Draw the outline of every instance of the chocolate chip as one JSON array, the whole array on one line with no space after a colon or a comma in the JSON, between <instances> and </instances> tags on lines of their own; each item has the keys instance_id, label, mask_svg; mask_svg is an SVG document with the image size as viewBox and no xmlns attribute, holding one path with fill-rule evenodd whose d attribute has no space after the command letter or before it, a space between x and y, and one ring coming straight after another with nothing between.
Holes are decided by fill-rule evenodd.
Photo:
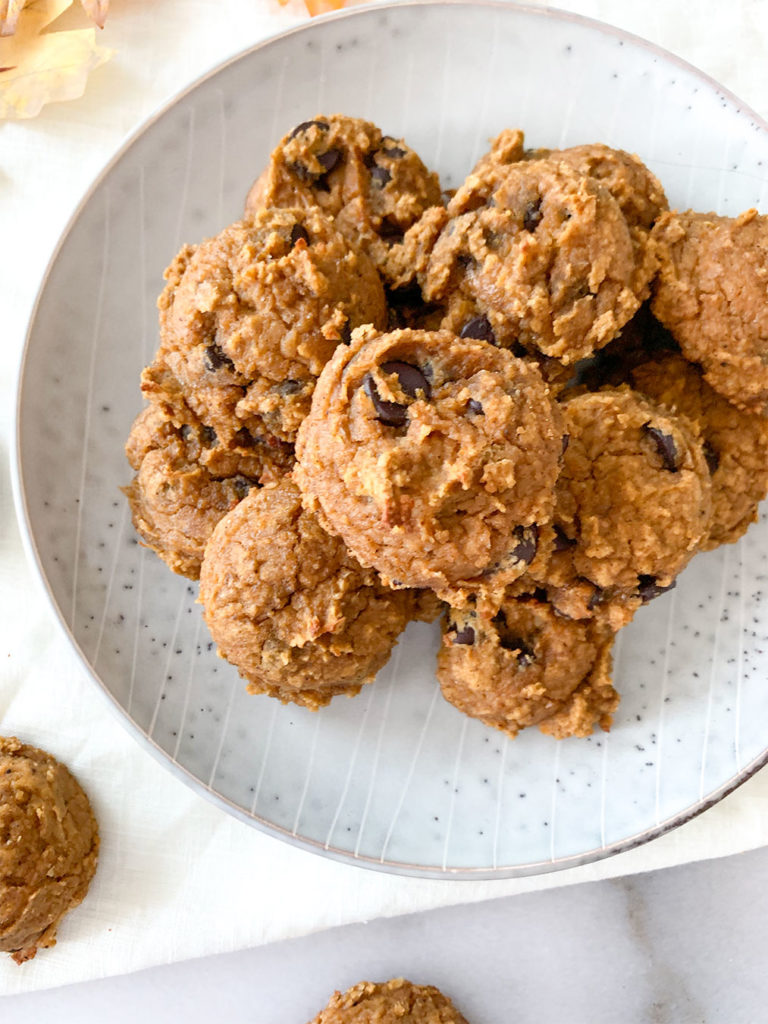
<instances>
[{"instance_id":1,"label":"chocolate chip","mask_svg":"<svg viewBox=\"0 0 768 1024\"><path fill-rule=\"evenodd\" d=\"M233 478L233 485L237 494L241 499L245 497L253 486L255 486L255 482L243 476L237 476Z\"/></svg>"},{"instance_id":2,"label":"chocolate chip","mask_svg":"<svg viewBox=\"0 0 768 1024\"><path fill-rule=\"evenodd\" d=\"M535 231L543 216L541 212L541 205L542 201L541 198L528 204L524 212L523 221L523 228L531 233Z\"/></svg>"},{"instance_id":3,"label":"chocolate chip","mask_svg":"<svg viewBox=\"0 0 768 1024\"><path fill-rule=\"evenodd\" d=\"M311 127L315 126L324 131L329 129L329 124L326 122L318 120L311 120L300 123L292 130L288 137L289 140L294 138L298 134L307 130Z\"/></svg>"},{"instance_id":4,"label":"chocolate chip","mask_svg":"<svg viewBox=\"0 0 768 1024\"><path fill-rule=\"evenodd\" d=\"M565 433L562 437L561 455L564 455L569 445L570 439L570 435Z\"/></svg>"},{"instance_id":5,"label":"chocolate chip","mask_svg":"<svg viewBox=\"0 0 768 1024\"><path fill-rule=\"evenodd\" d=\"M672 589L676 586L676 579L666 586L658 585L656 577L649 575L640 575L638 588L637 592L643 603L647 603L653 599Z\"/></svg>"},{"instance_id":6,"label":"chocolate chip","mask_svg":"<svg viewBox=\"0 0 768 1024\"><path fill-rule=\"evenodd\" d=\"M651 438L662 461L665 469L671 472L677 472L679 468L677 448L673 436L664 433L659 429L653 426L649 422L642 425L644 432Z\"/></svg>"},{"instance_id":7,"label":"chocolate chip","mask_svg":"<svg viewBox=\"0 0 768 1024\"><path fill-rule=\"evenodd\" d=\"M467 407L468 411L477 415L484 415L484 410L482 404L478 401L474 399L469 399L467 403Z\"/></svg>"},{"instance_id":8,"label":"chocolate chip","mask_svg":"<svg viewBox=\"0 0 768 1024\"><path fill-rule=\"evenodd\" d=\"M232 361L217 344L211 344L205 348L204 357L204 362L207 369L213 373L224 367L234 371L234 365Z\"/></svg>"},{"instance_id":9,"label":"chocolate chip","mask_svg":"<svg viewBox=\"0 0 768 1024\"><path fill-rule=\"evenodd\" d=\"M391 179L391 173L386 168L376 165L371 170L371 180L374 185L379 188L383 188Z\"/></svg>"},{"instance_id":10,"label":"chocolate chip","mask_svg":"<svg viewBox=\"0 0 768 1024\"><path fill-rule=\"evenodd\" d=\"M470 626L465 626L460 629L453 623L447 631L453 633L452 642L455 645L466 645L470 646L474 644L475 640L475 630Z\"/></svg>"},{"instance_id":11,"label":"chocolate chip","mask_svg":"<svg viewBox=\"0 0 768 1024\"><path fill-rule=\"evenodd\" d=\"M587 603L587 608L590 612L604 600L604 589L596 585L591 583L591 581L587 581L594 588L592 594Z\"/></svg>"},{"instance_id":12,"label":"chocolate chip","mask_svg":"<svg viewBox=\"0 0 768 1024\"><path fill-rule=\"evenodd\" d=\"M384 401L380 397L371 373L367 373L363 380L363 388L366 394L372 402L377 415L377 419L385 425L399 427L403 426L407 419L407 411L406 406L394 402Z\"/></svg>"},{"instance_id":13,"label":"chocolate chip","mask_svg":"<svg viewBox=\"0 0 768 1024\"><path fill-rule=\"evenodd\" d=\"M304 382L292 379L288 379L279 384L276 390L280 395L285 397L299 393L304 390L305 384Z\"/></svg>"},{"instance_id":14,"label":"chocolate chip","mask_svg":"<svg viewBox=\"0 0 768 1024\"><path fill-rule=\"evenodd\" d=\"M342 157L341 151L337 149L331 149L317 156L318 161L327 173L333 170L339 163Z\"/></svg>"},{"instance_id":15,"label":"chocolate chip","mask_svg":"<svg viewBox=\"0 0 768 1024\"><path fill-rule=\"evenodd\" d=\"M720 462L720 458L718 453L708 441L703 442L703 452L710 474L714 474L719 467Z\"/></svg>"},{"instance_id":16,"label":"chocolate chip","mask_svg":"<svg viewBox=\"0 0 768 1024\"><path fill-rule=\"evenodd\" d=\"M382 239L391 243L402 242L404 237L404 233L400 225L396 222L385 216L382 220L378 230L378 234Z\"/></svg>"},{"instance_id":17,"label":"chocolate chip","mask_svg":"<svg viewBox=\"0 0 768 1024\"><path fill-rule=\"evenodd\" d=\"M416 398L419 391L423 392L424 396L428 401L431 397L431 388L424 374L419 368L400 361L390 361L381 365L382 372L396 374L401 390L411 398ZM369 372L363 379L363 389L373 403L379 421L388 426L403 426L407 419L407 406L381 399L372 376Z\"/></svg>"},{"instance_id":18,"label":"chocolate chip","mask_svg":"<svg viewBox=\"0 0 768 1024\"><path fill-rule=\"evenodd\" d=\"M292 249L299 240L303 240L308 246L309 242L309 235L305 228L296 222L291 229L290 236L290 244Z\"/></svg>"},{"instance_id":19,"label":"chocolate chip","mask_svg":"<svg viewBox=\"0 0 768 1024\"><path fill-rule=\"evenodd\" d=\"M560 526L555 525L554 529L555 537L553 545L553 550L556 552L564 551L574 546L577 542L576 540L568 537Z\"/></svg>"},{"instance_id":20,"label":"chocolate chip","mask_svg":"<svg viewBox=\"0 0 768 1024\"><path fill-rule=\"evenodd\" d=\"M514 529L513 533L516 543L509 553L514 561L530 564L533 560L537 552L539 531L536 524L526 527L518 526Z\"/></svg>"},{"instance_id":21,"label":"chocolate chip","mask_svg":"<svg viewBox=\"0 0 768 1024\"><path fill-rule=\"evenodd\" d=\"M517 652L517 660L519 667L527 667L536 659L533 649L520 637L514 634L509 629L504 611L499 611L493 618L492 622L496 626L500 648L512 652Z\"/></svg>"},{"instance_id":22,"label":"chocolate chip","mask_svg":"<svg viewBox=\"0 0 768 1024\"><path fill-rule=\"evenodd\" d=\"M340 343L348 346L351 342L352 336L352 326L348 319L340 330Z\"/></svg>"},{"instance_id":23,"label":"chocolate chip","mask_svg":"<svg viewBox=\"0 0 768 1024\"><path fill-rule=\"evenodd\" d=\"M459 336L463 338L468 338L487 341L492 344L496 344L496 338L490 323L487 317L483 315L470 319L462 328Z\"/></svg>"},{"instance_id":24,"label":"chocolate chip","mask_svg":"<svg viewBox=\"0 0 768 1024\"><path fill-rule=\"evenodd\" d=\"M218 443L218 439L215 429L209 426L205 425L201 428L202 439L205 446L212 447Z\"/></svg>"},{"instance_id":25,"label":"chocolate chip","mask_svg":"<svg viewBox=\"0 0 768 1024\"><path fill-rule=\"evenodd\" d=\"M257 440L244 426L234 433L233 439L238 446L244 448L252 448L257 444Z\"/></svg>"},{"instance_id":26,"label":"chocolate chip","mask_svg":"<svg viewBox=\"0 0 768 1024\"><path fill-rule=\"evenodd\" d=\"M383 150L386 156L395 159L399 159L405 156L407 151L397 145L397 140L389 136L385 136L382 138Z\"/></svg>"},{"instance_id":27,"label":"chocolate chip","mask_svg":"<svg viewBox=\"0 0 768 1024\"><path fill-rule=\"evenodd\" d=\"M432 394L430 384L424 371L418 367L402 361L393 360L382 364L380 369L387 374L396 374L401 390L410 397L416 399L419 391L423 392L424 398L430 400Z\"/></svg>"}]
</instances>

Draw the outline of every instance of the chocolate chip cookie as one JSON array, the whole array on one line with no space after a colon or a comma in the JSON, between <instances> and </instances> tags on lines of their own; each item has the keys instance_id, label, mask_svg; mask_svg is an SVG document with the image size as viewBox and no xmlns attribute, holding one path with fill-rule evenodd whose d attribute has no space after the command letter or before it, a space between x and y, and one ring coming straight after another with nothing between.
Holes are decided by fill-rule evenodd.
<instances>
[{"instance_id":1,"label":"chocolate chip cookie","mask_svg":"<svg viewBox=\"0 0 768 1024\"><path fill-rule=\"evenodd\" d=\"M202 422L212 427L224 442L243 430L254 438L254 445L273 438L291 443L309 407L315 379L337 346L349 339L352 329L362 324L387 325L387 311L382 283L370 260L351 246L334 227L332 221L316 208L262 210L248 224L237 222L194 249L185 247L167 273L168 283L159 301L161 342L154 364L143 374L143 391L149 399L173 407L180 395Z\"/></svg>"},{"instance_id":2,"label":"chocolate chip cookie","mask_svg":"<svg viewBox=\"0 0 768 1024\"><path fill-rule=\"evenodd\" d=\"M544 574L535 582L544 587L557 610L574 618L593 617L605 620L616 630L630 620L637 607L674 585L675 578L709 536L712 512L711 479L703 448L694 426L625 386L571 397L562 405L568 442L556 491L553 543Z\"/></svg>"},{"instance_id":3,"label":"chocolate chip cookie","mask_svg":"<svg viewBox=\"0 0 768 1024\"><path fill-rule=\"evenodd\" d=\"M709 536L701 543L704 550L738 540L757 519L758 507L768 491L768 418L740 410L731 404L707 383L698 367L673 353L668 353L635 367L629 376L633 387L670 411L681 414L698 429L703 442L705 458L711 473L713 510Z\"/></svg>"},{"instance_id":4,"label":"chocolate chip cookie","mask_svg":"<svg viewBox=\"0 0 768 1024\"><path fill-rule=\"evenodd\" d=\"M439 990L432 986L419 986L399 977L384 983L361 982L343 993L335 992L328 1005L308 1024L468 1024L467 1020Z\"/></svg>"},{"instance_id":5,"label":"chocolate chip cookie","mask_svg":"<svg viewBox=\"0 0 768 1024\"><path fill-rule=\"evenodd\" d=\"M152 405L143 411L134 423L126 445L126 453L136 474L131 483L123 489L130 503L133 523L143 542L162 558L173 571L197 580L205 546L219 520L260 482L278 479L291 468L292 455L286 455L283 463L268 456L263 446L238 446L233 440L227 445L220 443L214 431L194 420L179 427L158 407Z\"/></svg>"},{"instance_id":6,"label":"chocolate chip cookie","mask_svg":"<svg viewBox=\"0 0 768 1024\"><path fill-rule=\"evenodd\" d=\"M415 152L403 140L384 135L373 123L342 115L318 116L295 127L273 151L268 166L252 187L246 202L246 216L252 216L266 207L318 207L333 218L339 231L370 257L386 280L392 279L389 264L390 250L428 207L442 204L441 191L437 175L429 171Z\"/></svg>"},{"instance_id":7,"label":"chocolate chip cookie","mask_svg":"<svg viewBox=\"0 0 768 1024\"><path fill-rule=\"evenodd\" d=\"M768 413L768 218L750 209L735 219L691 211L665 213L654 227L652 237L659 251L660 269L654 285L652 308L656 317L671 331L686 358L702 365L705 378L712 387L740 409L764 415Z\"/></svg>"},{"instance_id":8,"label":"chocolate chip cookie","mask_svg":"<svg viewBox=\"0 0 768 1024\"><path fill-rule=\"evenodd\" d=\"M87 796L67 768L46 752L22 743L18 739L0 737L0 951L9 952L18 964L34 957L38 949L54 946L56 931L64 915L83 901L96 869L99 846L98 828Z\"/></svg>"},{"instance_id":9,"label":"chocolate chip cookie","mask_svg":"<svg viewBox=\"0 0 768 1024\"><path fill-rule=\"evenodd\" d=\"M350 346L338 350L319 378L310 413L298 433L296 478L309 506L317 510L329 530L341 537L362 564L375 567L392 586L428 587L455 603L468 593L497 589L521 574L536 553L538 525L551 519L554 489L563 447L561 416L537 370L504 350L474 338L458 338L449 333L402 330L384 334L369 327L356 332Z\"/></svg>"},{"instance_id":10,"label":"chocolate chip cookie","mask_svg":"<svg viewBox=\"0 0 768 1024\"><path fill-rule=\"evenodd\" d=\"M545 159L513 163L500 175L495 169L484 179L470 178L448 205L449 220L440 233L420 280L427 300L443 300L457 289L473 298L498 337L509 334L522 345L571 365L611 341L647 296L655 266L652 247L639 247L615 197L596 180L561 162Z\"/></svg>"},{"instance_id":11,"label":"chocolate chip cookie","mask_svg":"<svg viewBox=\"0 0 768 1024\"><path fill-rule=\"evenodd\" d=\"M590 735L596 725L608 730L619 698L611 683L612 630L595 622L570 620L557 614L549 603L532 595L506 598L493 618L486 618L471 610L450 610L443 624L443 644L438 655L438 677L444 697L461 711L514 737L522 729L536 724L544 732L559 738Z\"/></svg>"},{"instance_id":12,"label":"chocolate chip cookie","mask_svg":"<svg viewBox=\"0 0 768 1024\"><path fill-rule=\"evenodd\" d=\"M200 576L200 598L208 626L221 655L236 666L248 683L249 693L263 693L316 710L339 694L354 696L385 665L398 636L416 613L418 595L386 588L372 571L363 569L338 539L327 535L313 515L302 509L301 494L289 477L280 483L255 490L219 522L207 546Z\"/></svg>"}]
</instances>

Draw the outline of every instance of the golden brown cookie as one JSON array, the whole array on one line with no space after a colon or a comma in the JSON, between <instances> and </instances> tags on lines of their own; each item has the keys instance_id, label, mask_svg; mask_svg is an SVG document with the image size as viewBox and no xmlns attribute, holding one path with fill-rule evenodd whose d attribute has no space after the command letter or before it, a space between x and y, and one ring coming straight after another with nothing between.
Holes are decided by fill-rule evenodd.
<instances>
[{"instance_id":1,"label":"golden brown cookie","mask_svg":"<svg viewBox=\"0 0 768 1024\"><path fill-rule=\"evenodd\" d=\"M705 381L699 368L677 355L670 353L646 362L633 369L630 376L634 388L675 413L680 413L696 426L703 441L705 457L711 472L713 512L709 535L702 545L706 549L738 540L757 519L759 505L768 491L768 418L742 411L729 403Z\"/></svg>"},{"instance_id":2,"label":"golden brown cookie","mask_svg":"<svg viewBox=\"0 0 768 1024\"><path fill-rule=\"evenodd\" d=\"M348 341L353 328L366 323L386 326L387 316L383 285L369 258L353 248L318 208L263 210L249 223L235 223L194 249L184 248L167 272L168 283L159 301L161 342L155 361L143 374L143 390L148 398L174 408L179 396L225 443L241 431L251 434L255 444L273 438L292 443L299 424L308 411L315 379L340 342Z\"/></svg>"},{"instance_id":3,"label":"golden brown cookie","mask_svg":"<svg viewBox=\"0 0 768 1024\"><path fill-rule=\"evenodd\" d=\"M529 595L520 598L508 597L491 620L469 610L450 610L443 624L443 644L438 655L438 677L444 697L463 712L514 737L523 728L534 725L557 738L589 735L597 725L606 730L620 698L611 684L611 649L614 633L608 628L590 621L574 621L558 615L548 603Z\"/></svg>"},{"instance_id":4,"label":"golden brown cookie","mask_svg":"<svg viewBox=\"0 0 768 1024\"><path fill-rule=\"evenodd\" d=\"M509 165L525 160L545 159L568 164L581 174L595 179L612 194L617 201L631 229L637 227L647 232L661 213L669 208L662 184L636 155L598 143L585 144L563 149L525 149L524 136L520 130L507 129L491 140L490 149L478 162L468 177L469 182L475 177L481 181L494 172L502 174Z\"/></svg>"},{"instance_id":5,"label":"golden brown cookie","mask_svg":"<svg viewBox=\"0 0 768 1024\"><path fill-rule=\"evenodd\" d=\"M289 206L318 207L333 219L343 235L368 254L386 280L393 279L389 269L390 250L428 207L441 204L441 191L437 175L429 171L415 152L403 141L385 135L372 123L342 115L318 116L294 128L273 151L268 166L252 187L246 202L246 216L251 217L264 208Z\"/></svg>"},{"instance_id":6,"label":"golden brown cookie","mask_svg":"<svg viewBox=\"0 0 768 1024\"><path fill-rule=\"evenodd\" d=\"M485 178L472 175L447 206L450 218L440 234L420 280L427 300L443 300L456 289L472 297L489 320L496 336L510 335L523 345L570 365L611 341L647 296L655 265L651 247L639 246L614 196L594 179L578 172L566 163L545 159L513 163L501 173L493 167Z\"/></svg>"},{"instance_id":7,"label":"golden brown cookie","mask_svg":"<svg viewBox=\"0 0 768 1024\"><path fill-rule=\"evenodd\" d=\"M38 949L55 945L57 928L64 915L83 900L96 869L99 846L98 828L87 796L67 768L44 751L22 743L17 739L0 737L0 951L11 953L17 964L33 958Z\"/></svg>"},{"instance_id":8,"label":"golden brown cookie","mask_svg":"<svg viewBox=\"0 0 768 1024\"><path fill-rule=\"evenodd\" d=\"M556 489L555 534L546 568L535 582L544 587L557 610L573 618L594 617L609 622L614 630L628 622L639 606L674 585L675 578L709 535L712 507L710 474L701 444L692 425L626 387L579 395L561 405L569 439Z\"/></svg>"},{"instance_id":9,"label":"golden brown cookie","mask_svg":"<svg viewBox=\"0 0 768 1024\"><path fill-rule=\"evenodd\" d=\"M662 215L651 234L658 248L660 268L654 287L652 306L655 316L670 330L687 358L702 365L706 381L733 404L752 413L768 414L768 218L751 209L733 219L709 213L673 212Z\"/></svg>"},{"instance_id":10,"label":"golden brown cookie","mask_svg":"<svg viewBox=\"0 0 768 1024\"><path fill-rule=\"evenodd\" d=\"M419 986L399 977L384 983L361 982L343 993L335 992L328 1005L308 1024L468 1024L467 1020L439 990L432 986Z\"/></svg>"},{"instance_id":11,"label":"golden brown cookie","mask_svg":"<svg viewBox=\"0 0 768 1024\"><path fill-rule=\"evenodd\" d=\"M429 587L455 603L466 592L499 588L522 573L535 552L538 525L551 519L554 487L563 445L560 415L538 371L506 351L472 338L459 339L449 333L405 330L382 334L370 328L357 331L349 348L339 349L320 377L309 416L303 423L297 443L297 480L310 507L317 510L330 531L340 536L362 564L375 567L392 586Z\"/></svg>"},{"instance_id":12,"label":"golden brown cookie","mask_svg":"<svg viewBox=\"0 0 768 1024\"><path fill-rule=\"evenodd\" d=\"M156 552L175 572L197 580L205 546L218 521L260 482L277 479L291 468L293 454L261 445L238 446L233 439L227 444L220 443L213 428L201 426L194 419L178 428L158 406L150 405L136 418L126 445L126 454L137 475L124 490L130 504L133 524L145 544Z\"/></svg>"},{"instance_id":13,"label":"golden brown cookie","mask_svg":"<svg viewBox=\"0 0 768 1024\"><path fill-rule=\"evenodd\" d=\"M434 617L433 605L417 607L414 594L386 589L373 572L362 568L336 538L328 536L311 513L302 510L301 495L289 477L280 483L255 490L219 522L206 549L200 576L200 598L208 626L222 656L235 665L248 683L249 693L265 693L315 710L339 694L354 696L385 664L398 637L411 617Z\"/></svg>"}]
</instances>

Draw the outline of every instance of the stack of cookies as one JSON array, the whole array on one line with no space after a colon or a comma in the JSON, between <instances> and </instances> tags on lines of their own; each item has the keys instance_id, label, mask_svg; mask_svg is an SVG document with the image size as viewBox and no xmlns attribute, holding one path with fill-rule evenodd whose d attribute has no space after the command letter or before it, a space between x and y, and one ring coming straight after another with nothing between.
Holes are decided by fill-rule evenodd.
<instances>
[{"instance_id":1,"label":"stack of cookies","mask_svg":"<svg viewBox=\"0 0 768 1024\"><path fill-rule=\"evenodd\" d=\"M637 157L597 144L556 151L526 150L521 132L504 130L458 190L449 196L413 150L365 121L337 115L303 122L282 140L248 195L244 218L196 247L186 245L170 267L160 304L160 347L141 380L149 404L134 423L126 449L136 475L126 490L139 535L176 571L200 581L200 600L218 650L247 678L249 690L317 709L338 694L354 695L381 669L408 620L443 618L437 673L444 696L462 711L512 735L534 723L557 738L608 728L619 698L611 682L612 639L642 605L670 588L693 554L739 538L754 519L768 485L768 220L751 211L736 219L669 211L662 186Z\"/></svg>"}]
</instances>

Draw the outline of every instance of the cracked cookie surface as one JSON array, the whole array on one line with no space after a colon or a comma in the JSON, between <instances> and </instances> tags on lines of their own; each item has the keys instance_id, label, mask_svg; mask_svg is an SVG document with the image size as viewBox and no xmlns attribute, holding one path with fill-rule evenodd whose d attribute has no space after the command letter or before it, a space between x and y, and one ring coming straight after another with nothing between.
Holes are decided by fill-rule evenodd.
<instances>
[{"instance_id":1,"label":"cracked cookie surface","mask_svg":"<svg viewBox=\"0 0 768 1024\"><path fill-rule=\"evenodd\" d=\"M401 978L382 983L362 982L343 992L335 992L328 1005L308 1024L470 1024L453 1005L436 987L417 985Z\"/></svg>"},{"instance_id":2,"label":"cracked cookie surface","mask_svg":"<svg viewBox=\"0 0 768 1024\"><path fill-rule=\"evenodd\" d=\"M554 534L545 569L535 583L546 588L550 600L560 612L574 618L601 618L615 629L628 622L639 606L674 585L675 578L709 535L712 511L711 480L703 449L694 426L625 386L571 397L562 407L569 440L556 490Z\"/></svg>"},{"instance_id":3,"label":"cracked cookie surface","mask_svg":"<svg viewBox=\"0 0 768 1024\"><path fill-rule=\"evenodd\" d=\"M551 519L555 483L563 446L561 416L536 368L483 341L439 332L404 330L384 334L365 328L355 334L351 346L337 352L319 379L310 414L299 432L296 477L308 503L319 510L329 529L340 536L363 564L374 566L392 586L432 587L440 597L458 599L465 592L499 588L522 573L536 551L538 525Z\"/></svg>"},{"instance_id":4,"label":"cracked cookie surface","mask_svg":"<svg viewBox=\"0 0 768 1024\"><path fill-rule=\"evenodd\" d=\"M0 737L0 906L0 951L9 952L18 964L33 958L38 949L55 945L57 928L63 916L84 899L96 868L99 846L98 828L88 799L81 786L67 768L46 752L11 738Z\"/></svg>"},{"instance_id":5,"label":"cracked cookie surface","mask_svg":"<svg viewBox=\"0 0 768 1024\"><path fill-rule=\"evenodd\" d=\"M219 522L207 546L200 576L200 599L207 624L222 656L235 665L248 683L249 693L263 693L316 710L339 694L354 696L385 664L398 637L410 618L419 616L419 595L387 589L372 571L362 568L337 538L327 535L313 515L302 508L301 494L290 478L253 492Z\"/></svg>"},{"instance_id":6,"label":"cracked cookie surface","mask_svg":"<svg viewBox=\"0 0 768 1024\"><path fill-rule=\"evenodd\" d=\"M591 621L577 621L558 616L550 604L529 595L506 598L493 618L486 618L470 610L449 610L443 625L443 644L438 655L438 677L444 698L463 712L514 737L522 729L537 724L542 731L558 738L590 735L596 725L608 730L619 699L611 683L611 651L613 631Z\"/></svg>"},{"instance_id":7,"label":"cracked cookie surface","mask_svg":"<svg viewBox=\"0 0 768 1024\"><path fill-rule=\"evenodd\" d=\"M286 456L282 464L270 458L266 462L264 452L260 447L221 444L212 428L204 427L189 414L189 422L178 426L157 406L151 404L136 418L126 445L126 454L136 474L124 491L130 505L133 523L143 542L164 560L174 572L192 579L198 578L205 546L219 520L260 482L278 478L290 469L292 457Z\"/></svg>"},{"instance_id":8,"label":"cracked cookie surface","mask_svg":"<svg viewBox=\"0 0 768 1024\"><path fill-rule=\"evenodd\" d=\"M195 248L185 247L166 273L168 283L159 300L161 343L154 362L143 374L142 389L151 402L164 402L172 412L181 398L225 442L241 431L252 436L254 445L274 438L292 444L299 424L308 411L315 380L338 344L348 340L354 328L363 324L387 325L387 314L383 286L370 260L351 246L319 209L262 210L250 223L237 222Z\"/></svg>"},{"instance_id":9,"label":"cracked cookie surface","mask_svg":"<svg viewBox=\"0 0 768 1024\"><path fill-rule=\"evenodd\" d=\"M330 116L320 115L299 125L283 138L272 154L268 166L252 187L246 202L246 216L251 217L265 207L300 206L319 207L332 218L340 232L368 255L386 280L391 280L390 251L427 208L442 204L441 191L437 175L429 171L416 153L402 140L385 135L373 123L339 114Z\"/></svg>"},{"instance_id":10,"label":"cracked cookie surface","mask_svg":"<svg viewBox=\"0 0 768 1024\"><path fill-rule=\"evenodd\" d=\"M493 166L485 176L471 176L447 205L448 220L438 236L420 279L427 300L443 300L456 290L473 298L501 341L507 335L526 347L570 365L611 341L647 296L655 265L651 248L639 245L615 197L597 181L563 162L543 159L512 163L502 171Z\"/></svg>"},{"instance_id":11,"label":"cracked cookie surface","mask_svg":"<svg viewBox=\"0 0 768 1024\"><path fill-rule=\"evenodd\" d=\"M768 415L768 218L751 209L733 219L709 213L675 212L662 215L651 234L659 253L660 267L654 286L652 309L655 316L670 330L686 358L701 364L707 383L742 410Z\"/></svg>"}]
</instances>

